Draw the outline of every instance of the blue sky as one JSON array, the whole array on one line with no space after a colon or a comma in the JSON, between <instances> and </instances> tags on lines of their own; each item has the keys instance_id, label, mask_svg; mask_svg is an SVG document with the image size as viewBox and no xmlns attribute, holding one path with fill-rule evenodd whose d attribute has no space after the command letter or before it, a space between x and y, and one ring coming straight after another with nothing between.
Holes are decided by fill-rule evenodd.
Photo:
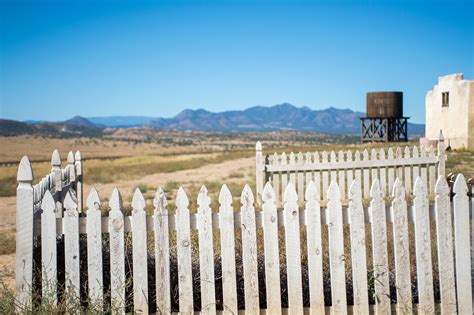
<instances>
[{"instance_id":1,"label":"blue sky","mask_svg":"<svg viewBox=\"0 0 474 315\"><path fill-rule=\"evenodd\" d=\"M412 117L412 122L424 122L424 96L442 74L462 72L467 79L474 79L474 1L312 1L172 1L168 2L94 1L0 1L1 52L0 57L0 117L14 119L63 120L73 116L140 115L170 117L187 108L203 108L214 111L246 108L255 105L271 105L286 102L315 109L334 107L365 111L365 93L369 91L399 90L404 92L405 114Z\"/></svg>"}]
</instances>

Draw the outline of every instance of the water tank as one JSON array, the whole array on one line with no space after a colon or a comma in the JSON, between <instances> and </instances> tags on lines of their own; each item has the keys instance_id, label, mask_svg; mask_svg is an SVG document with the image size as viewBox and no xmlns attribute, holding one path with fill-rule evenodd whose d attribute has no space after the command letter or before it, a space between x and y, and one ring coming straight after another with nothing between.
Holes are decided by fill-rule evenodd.
<instances>
[{"instance_id":1,"label":"water tank","mask_svg":"<svg viewBox=\"0 0 474 315\"><path fill-rule=\"evenodd\" d=\"M368 92L366 99L366 109L367 117L372 118L398 118L403 117L403 92Z\"/></svg>"}]
</instances>

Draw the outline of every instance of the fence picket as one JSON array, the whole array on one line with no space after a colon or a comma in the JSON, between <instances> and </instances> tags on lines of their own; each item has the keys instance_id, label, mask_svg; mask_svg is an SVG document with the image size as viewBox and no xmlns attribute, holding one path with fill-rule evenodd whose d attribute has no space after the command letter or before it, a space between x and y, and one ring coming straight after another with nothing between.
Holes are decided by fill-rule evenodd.
<instances>
[{"instance_id":1,"label":"fence picket","mask_svg":"<svg viewBox=\"0 0 474 315\"><path fill-rule=\"evenodd\" d=\"M323 265L322 254L321 220L320 199L318 189L314 182L310 182L307 187L305 196L306 202L307 243L308 257L308 264L310 299L310 311L312 315L319 314L325 313L324 292Z\"/></svg>"},{"instance_id":2,"label":"fence picket","mask_svg":"<svg viewBox=\"0 0 474 315\"><path fill-rule=\"evenodd\" d=\"M289 159L289 178L294 187L296 187L296 174L294 170L296 165L295 156L296 155L292 152L290 152Z\"/></svg>"},{"instance_id":3,"label":"fence picket","mask_svg":"<svg viewBox=\"0 0 474 315\"><path fill-rule=\"evenodd\" d=\"M288 298L288 306L290 314L303 314L302 280L301 275L301 261L300 238L298 201L296 191L293 185L288 185L284 195L284 206L285 230L286 254L287 264Z\"/></svg>"},{"instance_id":4,"label":"fence picket","mask_svg":"<svg viewBox=\"0 0 474 315\"><path fill-rule=\"evenodd\" d=\"M280 282L279 246L278 241L278 216L276 204L276 197L272 187L268 182L264 188L262 197L263 201L262 212L263 210L263 224L264 244L265 266L265 274L267 309L268 314L281 314L281 303Z\"/></svg>"},{"instance_id":5,"label":"fence picket","mask_svg":"<svg viewBox=\"0 0 474 315\"><path fill-rule=\"evenodd\" d=\"M402 182L403 180L403 166L399 165L396 168L396 178L399 178ZM399 162L402 161L403 157L403 153L402 152L401 147L397 147L396 150L396 158ZM393 192L393 190L389 191L392 192Z\"/></svg>"},{"instance_id":6,"label":"fence picket","mask_svg":"<svg viewBox=\"0 0 474 315\"><path fill-rule=\"evenodd\" d=\"M347 191L351 190L350 189L350 186L352 183L354 179L353 169L352 168L348 168L347 170L346 168L346 175ZM353 162L352 157L352 151L348 150L346 153L346 161L352 164L351 162Z\"/></svg>"},{"instance_id":7,"label":"fence picket","mask_svg":"<svg viewBox=\"0 0 474 315\"><path fill-rule=\"evenodd\" d=\"M286 167L287 169L287 157L286 153L282 153L281 158L281 164L284 170L282 171L281 176L281 185L282 185L281 190L282 196L288 184L288 173Z\"/></svg>"},{"instance_id":8,"label":"fence picket","mask_svg":"<svg viewBox=\"0 0 474 315\"><path fill-rule=\"evenodd\" d=\"M456 313L456 302L455 289L454 266L452 231L452 220L449 199L449 188L445 179L439 175L435 188L436 195L435 200L436 227L438 251L439 277L441 297L441 311L445 314L452 314Z\"/></svg>"},{"instance_id":9,"label":"fence picket","mask_svg":"<svg viewBox=\"0 0 474 315\"><path fill-rule=\"evenodd\" d=\"M212 220L212 212L210 206L211 201L206 187L202 186L197 199L198 207L197 211L198 215L198 236L199 240L200 270L201 298L201 312L205 314L216 314L216 304L214 272L214 258L213 243Z\"/></svg>"},{"instance_id":10,"label":"fence picket","mask_svg":"<svg viewBox=\"0 0 474 315\"><path fill-rule=\"evenodd\" d=\"M336 181L332 181L327 193L328 205L327 204L329 219L329 251L330 267L331 285L332 307L335 314L347 314L346 290L345 273L343 227L343 217L340 191Z\"/></svg>"},{"instance_id":11,"label":"fence picket","mask_svg":"<svg viewBox=\"0 0 474 315\"><path fill-rule=\"evenodd\" d=\"M133 291L134 311L147 314L148 312L148 282L147 259L147 234L146 225L145 200L140 190L136 187L132 201L132 232L133 260Z\"/></svg>"},{"instance_id":12,"label":"fence picket","mask_svg":"<svg viewBox=\"0 0 474 315\"><path fill-rule=\"evenodd\" d=\"M388 167L388 191L389 193L393 191L393 186L395 179L395 166L392 166ZM388 161L389 160L394 160L394 153L392 148L390 147L387 152ZM382 191L384 191L383 188ZM382 182L381 185L383 184Z\"/></svg>"},{"instance_id":13,"label":"fence picket","mask_svg":"<svg viewBox=\"0 0 474 315\"><path fill-rule=\"evenodd\" d=\"M436 169L434 165L432 164L430 164L429 169L429 189L430 193L432 193L434 192L436 176ZM430 158L434 158L435 155L433 146L431 144L429 152L429 156Z\"/></svg>"},{"instance_id":14,"label":"fence picket","mask_svg":"<svg viewBox=\"0 0 474 315\"><path fill-rule=\"evenodd\" d=\"M329 181L337 180L337 172L336 170L331 168ZM331 151L330 154L330 163L334 165L335 164L337 163L336 159L336 155L334 151Z\"/></svg>"},{"instance_id":15,"label":"fence picket","mask_svg":"<svg viewBox=\"0 0 474 315\"><path fill-rule=\"evenodd\" d=\"M423 183L421 177L417 177L415 181L414 190L413 209L415 232L416 251L417 273L418 291L419 301L417 309L420 314L431 314L435 312L434 305L432 266L431 245L430 226L427 191L425 183Z\"/></svg>"},{"instance_id":16,"label":"fence picket","mask_svg":"<svg viewBox=\"0 0 474 315\"><path fill-rule=\"evenodd\" d=\"M364 168L362 172L363 172L363 182L360 183L363 183L363 196L364 198L368 198L370 194L369 190L370 186L369 169L370 168ZM366 148L363 152L363 161L369 161L369 155L367 150Z\"/></svg>"},{"instance_id":17,"label":"fence picket","mask_svg":"<svg viewBox=\"0 0 474 315\"><path fill-rule=\"evenodd\" d=\"M472 303L471 280L470 276L471 270L470 247L470 221L468 190L464 176L460 173L456 178L453 189L455 194L453 202L454 210L454 223L455 243L456 279L457 291L458 311L459 314L472 314Z\"/></svg>"},{"instance_id":18,"label":"fence picket","mask_svg":"<svg viewBox=\"0 0 474 315\"><path fill-rule=\"evenodd\" d=\"M423 183L425 183L426 187L427 187L427 191L429 195L433 193L433 191L431 191L429 186L428 177L427 165L423 163L424 164L420 165L420 175L422 179ZM420 149L420 157L422 161L426 158L426 150L424 146L422 145Z\"/></svg>"},{"instance_id":19,"label":"fence picket","mask_svg":"<svg viewBox=\"0 0 474 315\"><path fill-rule=\"evenodd\" d=\"M280 183L279 181L280 177L280 173L278 172L274 172L273 175L273 185L276 198L277 205L280 199ZM277 153L274 153L273 157L272 164L273 165L275 166L279 164L279 157Z\"/></svg>"},{"instance_id":20,"label":"fence picket","mask_svg":"<svg viewBox=\"0 0 474 315\"><path fill-rule=\"evenodd\" d=\"M255 213L254 202L254 198L251 190L249 186L245 185L241 195L241 214L242 226L241 230L242 236L242 245L244 280L245 302L245 311L254 314L259 312L259 303L257 254ZM291 180L289 186L294 184Z\"/></svg>"},{"instance_id":21,"label":"fence picket","mask_svg":"<svg viewBox=\"0 0 474 315\"><path fill-rule=\"evenodd\" d=\"M354 174L355 172L355 179L358 181L362 184L362 170L360 168L356 168ZM361 155L359 151L357 150L355 153L354 162L355 160L356 164L361 161Z\"/></svg>"},{"instance_id":22,"label":"fence picket","mask_svg":"<svg viewBox=\"0 0 474 315\"><path fill-rule=\"evenodd\" d=\"M328 189L329 185L329 175L327 170L323 170L322 173L322 196L324 201L327 201L327 197L326 193ZM326 151L323 151L322 154L322 163L328 163L328 155Z\"/></svg>"},{"instance_id":23,"label":"fence picket","mask_svg":"<svg viewBox=\"0 0 474 315\"><path fill-rule=\"evenodd\" d=\"M309 152L307 152L305 158L305 162L304 162L307 169L305 173L305 188L306 186L306 189L309 184L309 182L313 180L313 174L311 170L311 163L312 165L311 157L311 153ZM278 196L276 200L280 200L278 198Z\"/></svg>"},{"instance_id":24,"label":"fence picket","mask_svg":"<svg viewBox=\"0 0 474 315\"><path fill-rule=\"evenodd\" d=\"M393 198L392 204L393 228L394 249L396 280L397 306L398 311L402 313L412 313L412 300L411 289L410 266L409 249L408 228L407 205L405 197L405 189L400 179L395 180L392 196Z\"/></svg>"},{"instance_id":25,"label":"fence picket","mask_svg":"<svg viewBox=\"0 0 474 315\"><path fill-rule=\"evenodd\" d=\"M232 206L233 199L230 191L224 183L220 191L219 197L220 209L219 207L220 216L220 231L222 270L223 300L224 310L224 314L237 314L238 310L237 303L236 280L235 247L234 212Z\"/></svg>"},{"instance_id":26,"label":"fence picket","mask_svg":"<svg viewBox=\"0 0 474 315\"><path fill-rule=\"evenodd\" d=\"M109 201L110 210L109 215L110 252L110 268L111 306L115 313L120 314L125 314L125 288L126 284L125 277L125 265L124 242L124 222L122 210L122 199L120 193L115 187Z\"/></svg>"},{"instance_id":27,"label":"fence picket","mask_svg":"<svg viewBox=\"0 0 474 315\"><path fill-rule=\"evenodd\" d=\"M157 299L157 307L158 313L166 314L171 312L171 305L170 296L171 292L170 285L170 263L169 259L170 255L169 234L168 217L167 200L163 190L160 186L155 194L153 202L155 208L153 217L155 244L155 254L156 290L156 295L162 298Z\"/></svg>"},{"instance_id":28,"label":"fence picket","mask_svg":"<svg viewBox=\"0 0 474 315\"><path fill-rule=\"evenodd\" d=\"M79 215L77 209L77 204L70 192L68 192L65 197L64 204L65 209L64 224L65 262L65 282L67 294L73 301L78 301L80 296L80 271L79 238Z\"/></svg>"},{"instance_id":29,"label":"fence picket","mask_svg":"<svg viewBox=\"0 0 474 315\"><path fill-rule=\"evenodd\" d=\"M412 191L412 181L411 179L412 171L410 166L406 165L404 168L404 184L405 190L408 195L410 195ZM410 158L410 150L408 146L406 146L404 150L404 159L409 160Z\"/></svg>"},{"instance_id":30,"label":"fence picket","mask_svg":"<svg viewBox=\"0 0 474 315\"><path fill-rule=\"evenodd\" d=\"M338 184L340 188L341 192L341 194L343 197L343 199L346 194L345 193L345 185L346 187L345 180L345 171L347 170L341 169L340 171L339 169L338 180ZM338 162L344 162L344 153L341 149L338 154Z\"/></svg>"},{"instance_id":31,"label":"fence picket","mask_svg":"<svg viewBox=\"0 0 474 315\"><path fill-rule=\"evenodd\" d=\"M304 200L304 177L305 175L303 171L298 171L297 174L297 184L298 198L299 202L305 201ZM299 152L297 156L297 164L301 167L304 165L303 156L302 152Z\"/></svg>"},{"instance_id":32,"label":"fence picket","mask_svg":"<svg viewBox=\"0 0 474 315\"><path fill-rule=\"evenodd\" d=\"M351 248L352 271L353 279L353 285L354 305L353 314L369 314L367 277L366 251L365 230L365 226L364 211L362 201L362 194L359 182L355 181L351 185L349 192L349 206L350 226Z\"/></svg>"},{"instance_id":33,"label":"fence picket","mask_svg":"<svg viewBox=\"0 0 474 315\"><path fill-rule=\"evenodd\" d=\"M317 188L317 191L319 195L318 197L321 199L321 173L318 169L317 171L314 171L314 182ZM320 164L320 159L319 152L316 151L314 154L314 163L315 165ZM323 194L324 196L324 193Z\"/></svg>"},{"instance_id":34,"label":"fence picket","mask_svg":"<svg viewBox=\"0 0 474 315\"><path fill-rule=\"evenodd\" d=\"M47 305L57 305L57 259L56 226L55 202L49 190L47 190L43 197L41 205L42 212L41 217L41 256L42 278L42 290L43 302Z\"/></svg>"},{"instance_id":35,"label":"fence picket","mask_svg":"<svg viewBox=\"0 0 474 315\"><path fill-rule=\"evenodd\" d=\"M367 186L368 193L366 197L367 199L370 195L370 183L374 181L375 179L379 179L380 180L378 176L378 171L377 167L373 167L371 168L371 172L370 181L368 187ZM377 162L377 151L374 149L371 150L370 160L375 162L376 160Z\"/></svg>"},{"instance_id":36,"label":"fence picket","mask_svg":"<svg viewBox=\"0 0 474 315\"><path fill-rule=\"evenodd\" d=\"M385 196L387 187L387 175L386 173L387 171L385 167L381 167L380 170L380 178L379 176L380 187L383 195ZM382 147L380 150L380 160L384 161L386 158L385 151Z\"/></svg>"},{"instance_id":37,"label":"fence picket","mask_svg":"<svg viewBox=\"0 0 474 315\"><path fill-rule=\"evenodd\" d=\"M177 193L176 200L176 230L178 270L179 303L179 313L190 314L193 312L193 288L192 265L191 239L190 224L189 200L183 188L180 187Z\"/></svg>"},{"instance_id":38,"label":"fence picket","mask_svg":"<svg viewBox=\"0 0 474 315\"><path fill-rule=\"evenodd\" d=\"M382 192L380 186L379 181L375 180L372 185L370 194L371 196L371 201L369 211L372 218L372 226L373 258L375 291L376 309L376 314L390 314L390 297L389 276L388 261L387 238L386 212Z\"/></svg>"},{"instance_id":39,"label":"fence picket","mask_svg":"<svg viewBox=\"0 0 474 315\"><path fill-rule=\"evenodd\" d=\"M78 207L78 212L81 213L83 209L83 181L82 176L83 178L82 167L82 156L80 151L76 151L75 156L76 181L76 192Z\"/></svg>"},{"instance_id":40,"label":"fence picket","mask_svg":"<svg viewBox=\"0 0 474 315\"><path fill-rule=\"evenodd\" d=\"M412 176L413 174L413 180L416 180L420 175L418 161L417 163L413 165L413 171ZM414 146L412 155L414 159L418 160L419 156L418 147L416 146ZM426 183L427 182L423 183L425 186L426 188Z\"/></svg>"},{"instance_id":41,"label":"fence picket","mask_svg":"<svg viewBox=\"0 0 474 315\"><path fill-rule=\"evenodd\" d=\"M102 239L101 222L100 199L95 188L91 188L87 201L87 205L88 209L87 214L87 250L89 297L93 305L98 307L102 300L103 281L102 274Z\"/></svg>"}]
</instances>

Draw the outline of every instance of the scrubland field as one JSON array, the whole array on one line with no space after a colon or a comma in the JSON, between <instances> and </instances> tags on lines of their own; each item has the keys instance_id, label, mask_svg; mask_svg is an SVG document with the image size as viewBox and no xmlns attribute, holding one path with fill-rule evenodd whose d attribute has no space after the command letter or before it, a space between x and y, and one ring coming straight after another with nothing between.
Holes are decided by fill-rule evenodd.
<instances>
[{"instance_id":1,"label":"scrubland field","mask_svg":"<svg viewBox=\"0 0 474 315\"><path fill-rule=\"evenodd\" d=\"M187 192L191 203L190 207L194 210L196 197L201 185L206 185L211 197L213 209L216 209L218 193L223 182L228 185L239 206L238 199L244 185L248 184L255 190L255 144L258 140L262 141L264 155L272 152L327 151L343 149L361 150L374 147L389 147L385 144L358 144L359 136L323 135L311 133L289 132L247 133L223 133L156 131L145 129L131 129L121 134L115 133L113 137L99 138L72 138L64 139L24 136L0 138L0 218L0 283L8 288L14 285L15 231L15 199L17 163L24 154L32 161L35 183L49 172L51 168L50 160L52 151L57 148L60 152L64 167L68 151L80 150L83 158L84 192L85 197L93 185L99 192L103 205L107 205L108 199L114 187L118 187L122 194L125 208L129 207L134 189L139 187L147 200L147 210L151 212L153 195L159 185L163 187L169 200L170 210L174 207L174 200L178 186L183 186ZM448 153L447 172L462 173L468 178L474 176L474 151L452 151ZM419 143L412 141L407 144L412 147ZM406 146L406 142L392 145Z\"/></svg>"}]
</instances>

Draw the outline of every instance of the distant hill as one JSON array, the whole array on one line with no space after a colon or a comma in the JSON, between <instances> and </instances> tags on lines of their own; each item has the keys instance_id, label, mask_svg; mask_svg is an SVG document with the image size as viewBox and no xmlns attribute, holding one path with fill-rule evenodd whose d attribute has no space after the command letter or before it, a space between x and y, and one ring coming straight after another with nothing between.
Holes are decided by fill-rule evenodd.
<instances>
[{"instance_id":1,"label":"distant hill","mask_svg":"<svg viewBox=\"0 0 474 315\"><path fill-rule=\"evenodd\" d=\"M230 132L239 131L274 131L291 130L332 134L360 134L360 118L365 114L347 109L337 109L332 107L321 110L313 110L307 107L297 107L287 103L268 107L256 106L243 110L227 111L216 113L202 109L192 110L188 109L184 110L172 118L165 118L141 116L127 116L85 117L77 116L63 122L55 123L36 122L33 124L29 124L10 121L6 123L1 122L0 130L1 134L12 133L21 130L25 133L34 133L40 130L60 130L56 132L71 134L100 134L104 128L122 128L141 127L173 130L216 131ZM408 123L409 136L423 135L425 128L424 124L416 124Z\"/></svg>"},{"instance_id":2,"label":"distant hill","mask_svg":"<svg viewBox=\"0 0 474 315\"><path fill-rule=\"evenodd\" d=\"M65 123L43 122L34 124L10 120L0 119L0 135L3 136L30 135L36 135L54 137L63 137L86 136L94 137L103 135L103 129L95 127L85 126Z\"/></svg>"}]
</instances>

